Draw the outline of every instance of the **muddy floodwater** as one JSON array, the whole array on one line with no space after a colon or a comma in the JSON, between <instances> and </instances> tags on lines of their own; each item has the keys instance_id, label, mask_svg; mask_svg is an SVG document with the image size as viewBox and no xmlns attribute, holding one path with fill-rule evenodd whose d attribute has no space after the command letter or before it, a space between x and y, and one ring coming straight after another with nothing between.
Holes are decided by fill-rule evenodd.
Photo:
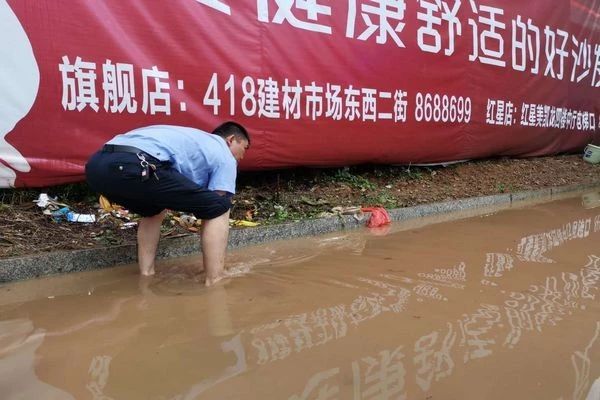
<instances>
[{"instance_id":1,"label":"muddy floodwater","mask_svg":"<svg viewBox=\"0 0 600 400\"><path fill-rule=\"evenodd\" d=\"M202 277L197 271L199 256L159 263L157 277L141 280L134 265L0 286L0 399L157 399L166 400L211 399L362 400L373 399L585 399L600 370L600 193L590 193L551 202L517 207L456 220L440 221L448 216L394 224L391 229L355 231L293 241L284 241L232 251L226 262L238 276L206 290L201 284Z\"/></svg>"}]
</instances>

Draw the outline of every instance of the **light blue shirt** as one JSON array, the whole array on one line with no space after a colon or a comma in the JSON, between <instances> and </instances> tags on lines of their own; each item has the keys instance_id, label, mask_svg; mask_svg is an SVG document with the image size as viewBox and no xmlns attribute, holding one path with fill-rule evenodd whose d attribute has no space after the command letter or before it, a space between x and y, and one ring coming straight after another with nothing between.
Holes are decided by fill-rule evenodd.
<instances>
[{"instance_id":1,"label":"light blue shirt","mask_svg":"<svg viewBox=\"0 0 600 400\"><path fill-rule=\"evenodd\" d=\"M132 146L138 148L162 161L169 161L173 163L173 167L186 177L196 183L201 187L210 190L219 190L235 194L235 185L237 170L237 162L223 138L194 128L168 125L154 125L133 130L124 134L118 135L111 139L108 144Z\"/></svg>"}]
</instances>

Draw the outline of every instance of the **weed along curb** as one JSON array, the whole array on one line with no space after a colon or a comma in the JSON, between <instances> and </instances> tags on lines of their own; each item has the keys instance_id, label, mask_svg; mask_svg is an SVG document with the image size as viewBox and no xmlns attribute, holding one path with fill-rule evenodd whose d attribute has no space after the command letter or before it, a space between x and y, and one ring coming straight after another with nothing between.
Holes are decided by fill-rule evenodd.
<instances>
[{"instance_id":1,"label":"weed along curb","mask_svg":"<svg viewBox=\"0 0 600 400\"><path fill-rule=\"evenodd\" d=\"M132 244L117 246L82 250L42 253L30 256L0 259L0 283L28 279L60 273L86 271L136 262L136 246ZM504 206L508 208L514 203L525 201L549 201L588 190L600 188L600 181L593 184L564 186L538 190L463 199L452 201L427 204L411 207L388 210L392 221L405 221L427 216L441 215L463 211L468 211L484 213L487 208ZM341 215L337 217L321 218L281 224L251 228L230 229L229 248L235 248L278 240L310 236L363 227L365 223L364 219L360 221L349 215ZM158 258L162 259L196 254L200 252L199 236L191 234L187 236L162 240L158 252Z\"/></svg>"}]
</instances>

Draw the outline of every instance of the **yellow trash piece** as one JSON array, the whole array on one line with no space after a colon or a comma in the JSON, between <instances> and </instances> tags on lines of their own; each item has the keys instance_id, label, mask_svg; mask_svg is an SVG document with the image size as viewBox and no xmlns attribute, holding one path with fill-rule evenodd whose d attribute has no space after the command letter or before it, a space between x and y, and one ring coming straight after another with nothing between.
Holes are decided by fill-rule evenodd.
<instances>
[{"instance_id":1,"label":"yellow trash piece","mask_svg":"<svg viewBox=\"0 0 600 400\"><path fill-rule=\"evenodd\" d=\"M234 220L230 219L229 221L231 226L250 227L255 227L259 225L259 223L245 220Z\"/></svg>"},{"instance_id":2,"label":"yellow trash piece","mask_svg":"<svg viewBox=\"0 0 600 400\"><path fill-rule=\"evenodd\" d=\"M112 202L102 195L100 195L99 200L100 207L105 211L107 212L120 211L127 211L120 205Z\"/></svg>"}]
</instances>

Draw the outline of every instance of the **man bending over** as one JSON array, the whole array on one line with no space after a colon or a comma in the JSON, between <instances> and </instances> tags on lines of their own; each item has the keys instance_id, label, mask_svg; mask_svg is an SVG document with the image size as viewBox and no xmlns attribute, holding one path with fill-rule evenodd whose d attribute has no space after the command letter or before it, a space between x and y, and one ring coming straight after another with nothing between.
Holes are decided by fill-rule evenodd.
<instances>
[{"instance_id":1,"label":"man bending over","mask_svg":"<svg viewBox=\"0 0 600 400\"><path fill-rule=\"evenodd\" d=\"M167 209L191 213L202 220L201 243L207 287L223 278L225 253L228 239L231 198L235 193L235 185L238 161L242 159L251 142L245 127L233 122L225 122L210 133L189 127L162 125L144 127L116 136L104 145L101 150L91 156L86 166L86 178L92 188L114 202L141 216L137 232L139 269L142 275L149 276L154 274L156 253L160 235L160 228Z\"/></svg>"}]
</instances>

